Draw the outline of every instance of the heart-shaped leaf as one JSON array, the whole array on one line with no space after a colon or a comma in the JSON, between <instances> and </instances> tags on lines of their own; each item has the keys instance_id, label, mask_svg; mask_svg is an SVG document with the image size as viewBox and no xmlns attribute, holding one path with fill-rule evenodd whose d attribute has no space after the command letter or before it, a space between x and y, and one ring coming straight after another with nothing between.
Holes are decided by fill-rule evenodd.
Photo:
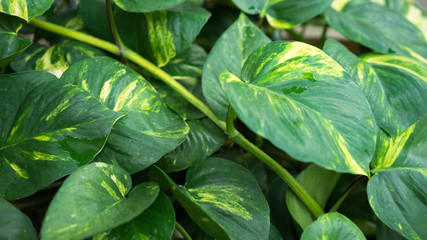
<instances>
[{"instance_id":1,"label":"heart-shaped leaf","mask_svg":"<svg viewBox=\"0 0 427 240\"><path fill-rule=\"evenodd\" d=\"M265 45L252 53L247 59L240 75L242 80L230 73L223 73L220 80L227 98L241 120L254 132L264 137L296 159L306 162L312 162L322 167L339 172L367 175L369 171L369 164L374 152L376 135L375 120L369 105L361 90L357 87L343 68L323 52L315 47L299 42L282 42L278 41Z\"/></svg>"},{"instance_id":2,"label":"heart-shaped leaf","mask_svg":"<svg viewBox=\"0 0 427 240\"><path fill-rule=\"evenodd\" d=\"M48 10L54 1L55 0L0 0L0 12L10 15L16 16L25 20L28 21L34 17L42 15L46 11Z\"/></svg>"},{"instance_id":3,"label":"heart-shaped leaf","mask_svg":"<svg viewBox=\"0 0 427 240\"><path fill-rule=\"evenodd\" d=\"M171 239L175 226L175 214L173 206L165 194L160 193L157 198L148 209L147 209L140 215L131 221L120 226L108 232L97 235L93 240L106 240L129 239L141 239L158 240Z\"/></svg>"},{"instance_id":4,"label":"heart-shaped leaf","mask_svg":"<svg viewBox=\"0 0 427 240\"><path fill-rule=\"evenodd\" d=\"M76 41L64 41L60 43L49 47L37 44L33 45L11 63L12 69L18 72L22 71L33 70L47 71L59 77L67 70L70 65L81 60L98 56L106 56L101 50Z\"/></svg>"},{"instance_id":5,"label":"heart-shaped leaf","mask_svg":"<svg viewBox=\"0 0 427 240\"><path fill-rule=\"evenodd\" d=\"M427 165L425 160L427 157L427 115L409 128L395 139L390 138L386 133L380 131L377 146L377 153L373 160L374 170L375 175L368 181L368 196L370 205L379 219L392 229L409 239L423 239L427 237L427 231L425 227L427 207Z\"/></svg>"},{"instance_id":6,"label":"heart-shaped leaf","mask_svg":"<svg viewBox=\"0 0 427 240\"><path fill-rule=\"evenodd\" d=\"M121 8L126 11L131 12L150 12L154 11L173 7L184 2L186 0L147 0L141 1L135 0L131 1L127 0L114 0L115 3Z\"/></svg>"},{"instance_id":7,"label":"heart-shaped leaf","mask_svg":"<svg viewBox=\"0 0 427 240\"><path fill-rule=\"evenodd\" d=\"M427 42L422 33L418 28L401 16L388 8L377 4L366 1L345 1L344 6L336 6L332 3L333 8L328 9L325 14L326 19L329 25L349 39L353 40L382 53L396 53L402 55L411 56L419 59L427 63Z\"/></svg>"},{"instance_id":8,"label":"heart-shaped leaf","mask_svg":"<svg viewBox=\"0 0 427 240\"><path fill-rule=\"evenodd\" d=\"M221 119L225 119L228 109L228 103L222 90L219 81L219 75L223 72L227 71L239 76L243 63L254 50L266 43L270 42L269 38L259 29L242 13L239 18L226 30L218 40L209 54L203 69L202 84L203 93L207 101L216 115Z\"/></svg>"},{"instance_id":9,"label":"heart-shaped leaf","mask_svg":"<svg viewBox=\"0 0 427 240\"><path fill-rule=\"evenodd\" d=\"M10 203L4 199L0 198L0 239L11 239L32 240L36 240L37 236L36 231L33 226L30 219L18 209Z\"/></svg>"},{"instance_id":10,"label":"heart-shaped leaf","mask_svg":"<svg viewBox=\"0 0 427 240\"><path fill-rule=\"evenodd\" d=\"M328 38L324 47L325 52L341 64L352 77L355 83L362 89L370 104L379 127L386 131L394 138L399 135L427 113L427 105L423 103L427 102L427 65L422 62L415 59L403 56L391 55L368 54L360 59L353 54L337 41Z\"/></svg>"},{"instance_id":11,"label":"heart-shaped leaf","mask_svg":"<svg viewBox=\"0 0 427 240\"><path fill-rule=\"evenodd\" d=\"M186 180L185 186L179 186L162 171L156 167L149 168L149 173L152 179L155 179L163 185L168 186L176 199L180 202L194 222L211 236L218 239L268 239L270 226L269 219L269 210L268 205L255 179L251 173L240 165L230 161L218 158L209 158L211 159L201 160L196 163L188 170Z\"/></svg>"},{"instance_id":12,"label":"heart-shaped leaf","mask_svg":"<svg viewBox=\"0 0 427 240\"><path fill-rule=\"evenodd\" d=\"M28 47L30 46L32 42L30 39L26 39L18 37L17 33L22 26L22 24L17 18L0 13L0 42L5 43L0 45L0 67L6 66L7 64L20 54Z\"/></svg>"},{"instance_id":13,"label":"heart-shaped leaf","mask_svg":"<svg viewBox=\"0 0 427 240\"><path fill-rule=\"evenodd\" d=\"M181 118L167 107L158 96L155 90L141 75L124 65L110 58L100 57L81 61L71 66L63 75L62 80L78 86L96 98L108 108L126 115L116 123L102 152L97 156L96 161L100 161L119 165L131 173L139 172L149 166L182 143L190 129Z\"/></svg>"},{"instance_id":14,"label":"heart-shaped leaf","mask_svg":"<svg viewBox=\"0 0 427 240\"><path fill-rule=\"evenodd\" d=\"M341 239L366 240L365 236L355 224L343 215L335 212L331 212L323 215L314 222L309 226L305 230L302 235L301 240Z\"/></svg>"},{"instance_id":15,"label":"heart-shaped leaf","mask_svg":"<svg viewBox=\"0 0 427 240\"><path fill-rule=\"evenodd\" d=\"M78 167L91 161L104 145L114 123L122 115L106 108L96 99L77 87L58 79L48 72L29 71L27 72L0 76L0 120L0 171L0 177L3 181L0 185L0 198L13 199L28 196L58 179L69 174Z\"/></svg>"},{"instance_id":16,"label":"heart-shaped leaf","mask_svg":"<svg viewBox=\"0 0 427 240\"><path fill-rule=\"evenodd\" d=\"M156 183L150 182L143 183L135 187L130 191L132 183L130 175L120 167L103 163L93 163L79 169L66 179L49 206L41 231L41 239L46 240L53 239L57 240L64 239L83 239L115 227L127 222L133 219L139 215L153 203L157 197L159 192L159 187Z\"/></svg>"}]
</instances>

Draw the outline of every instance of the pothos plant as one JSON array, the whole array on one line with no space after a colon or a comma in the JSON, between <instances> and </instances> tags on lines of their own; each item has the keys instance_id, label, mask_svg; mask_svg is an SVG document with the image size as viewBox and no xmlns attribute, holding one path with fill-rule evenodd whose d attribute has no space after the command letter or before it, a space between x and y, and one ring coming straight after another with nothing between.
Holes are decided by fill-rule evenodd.
<instances>
[{"instance_id":1,"label":"pothos plant","mask_svg":"<svg viewBox=\"0 0 427 240\"><path fill-rule=\"evenodd\" d=\"M241 0L223 1L183 0L82 0L78 1L30 0L0 0L0 239L177 239L400 239L427 239L427 72L426 11L410 0ZM324 30L317 38L306 39L313 25ZM341 34L338 40L326 39L332 29Z\"/></svg>"}]
</instances>

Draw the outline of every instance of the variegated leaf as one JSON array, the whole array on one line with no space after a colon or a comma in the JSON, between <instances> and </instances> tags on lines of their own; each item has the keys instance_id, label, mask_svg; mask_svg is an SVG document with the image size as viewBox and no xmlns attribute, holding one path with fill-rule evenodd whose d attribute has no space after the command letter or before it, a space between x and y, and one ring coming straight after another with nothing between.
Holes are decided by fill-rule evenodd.
<instances>
[{"instance_id":1,"label":"variegated leaf","mask_svg":"<svg viewBox=\"0 0 427 240\"><path fill-rule=\"evenodd\" d=\"M400 135L394 139L390 138L387 134L381 131L379 133L376 154L373 160L374 169L372 171L376 174L368 181L368 194L370 205L379 219L392 229L409 239L423 239L427 238L427 231L425 227L427 220L427 178L427 115Z\"/></svg>"},{"instance_id":2,"label":"variegated leaf","mask_svg":"<svg viewBox=\"0 0 427 240\"><path fill-rule=\"evenodd\" d=\"M54 1L55 0L0 0L0 12L10 15L16 16L25 20L28 21L34 17L42 15L46 11L48 10Z\"/></svg>"},{"instance_id":3,"label":"variegated leaf","mask_svg":"<svg viewBox=\"0 0 427 240\"><path fill-rule=\"evenodd\" d=\"M157 94L155 89L139 74L119 62L107 57L99 57L81 61L71 66L64 74L61 80L74 84L96 98L107 107L112 110L127 115L116 123L102 152L97 156L96 161L100 161L119 165L131 173L135 173L149 166L182 143L190 129L179 116L170 110Z\"/></svg>"},{"instance_id":4,"label":"variegated leaf","mask_svg":"<svg viewBox=\"0 0 427 240\"><path fill-rule=\"evenodd\" d=\"M17 32L21 29L22 25L21 21L15 17L10 16L0 13L0 42L2 43L0 46L0 67L6 66L7 64L20 54L28 47L30 46L32 42L30 39L26 39L18 37Z\"/></svg>"},{"instance_id":5,"label":"variegated leaf","mask_svg":"<svg viewBox=\"0 0 427 240\"><path fill-rule=\"evenodd\" d=\"M382 53L395 53L416 58L427 63L427 42L422 33L418 28L397 13L384 6L362 0L350 1L335 0L331 8L326 11L325 16L329 25L349 39L353 40Z\"/></svg>"},{"instance_id":6,"label":"variegated leaf","mask_svg":"<svg viewBox=\"0 0 427 240\"><path fill-rule=\"evenodd\" d=\"M351 76L356 84L362 89L370 104L378 125L387 132L394 138L399 135L427 113L427 96L427 64L412 58L403 56L393 55L367 54L360 59L354 55L342 45L334 40L328 39L325 44L324 50L344 67Z\"/></svg>"},{"instance_id":7,"label":"variegated leaf","mask_svg":"<svg viewBox=\"0 0 427 240\"><path fill-rule=\"evenodd\" d=\"M322 215L314 222L304 231L302 235L301 240L309 240L342 239L363 240L367 240L361 231L355 224L342 214L333 212Z\"/></svg>"},{"instance_id":8,"label":"variegated leaf","mask_svg":"<svg viewBox=\"0 0 427 240\"><path fill-rule=\"evenodd\" d=\"M241 166L235 163L224 159L216 158L201 160L196 163L189 169L187 173L185 186L179 186L162 171L156 167L149 168L149 174L152 179L156 179L161 185L168 186L176 199L180 202L194 222L211 236L217 239L232 240L237 239L241 240L252 239L267 240L270 228L269 213L268 205L253 175L247 170Z\"/></svg>"},{"instance_id":9,"label":"variegated leaf","mask_svg":"<svg viewBox=\"0 0 427 240\"><path fill-rule=\"evenodd\" d=\"M240 75L241 79L230 73L222 73L221 78L221 83L227 98L241 120L254 132L266 138L293 157L301 161L315 163L320 166L335 171L357 174L368 175L370 161L374 152L376 133L375 120L368 103L362 92L352 81L350 77L341 66L320 50L312 46L298 42L273 42L262 47L252 53L247 59Z\"/></svg>"},{"instance_id":10,"label":"variegated leaf","mask_svg":"<svg viewBox=\"0 0 427 240\"><path fill-rule=\"evenodd\" d=\"M115 3L121 8L126 11L131 12L150 12L158 10L160 10L173 7L184 2L186 0L150 0L138 1L118 0L114 0Z\"/></svg>"},{"instance_id":11,"label":"variegated leaf","mask_svg":"<svg viewBox=\"0 0 427 240\"><path fill-rule=\"evenodd\" d=\"M4 199L0 198L0 239L8 239L33 240L37 240L37 234L34 228L30 219L18 209L13 205Z\"/></svg>"},{"instance_id":12,"label":"variegated leaf","mask_svg":"<svg viewBox=\"0 0 427 240\"><path fill-rule=\"evenodd\" d=\"M132 181L130 175L120 167L103 163L93 163L79 169L66 179L49 206L41 230L41 239L45 240L78 239L84 239L96 234L118 226L131 220L138 216L154 202L158 195L159 191L159 185L153 182L146 182L134 187L131 192Z\"/></svg>"},{"instance_id":13,"label":"variegated leaf","mask_svg":"<svg viewBox=\"0 0 427 240\"><path fill-rule=\"evenodd\" d=\"M3 181L0 185L0 197L8 199L14 199L28 196L41 189L58 179L69 174L80 166L90 162L104 145L114 123L122 115L106 108L96 99L77 87L59 80L51 74L46 72L31 71L27 72L0 76L0 132L0 177Z\"/></svg>"},{"instance_id":14,"label":"variegated leaf","mask_svg":"<svg viewBox=\"0 0 427 240\"><path fill-rule=\"evenodd\" d=\"M41 45L35 44L13 61L11 64L12 69L18 72L23 71L34 70L47 71L59 77L67 70L70 65L81 60L98 56L105 56L105 54L100 50L83 43L75 41L64 41L60 43L49 47Z\"/></svg>"},{"instance_id":15,"label":"variegated leaf","mask_svg":"<svg viewBox=\"0 0 427 240\"><path fill-rule=\"evenodd\" d=\"M225 119L228 109L228 103L222 90L219 81L219 75L223 72L227 71L239 76L242 67L244 62L253 51L264 44L270 42L270 39L259 29L242 13L239 18L226 30L218 40L209 54L203 69L202 84L203 93L207 101L216 115L221 119Z\"/></svg>"}]
</instances>

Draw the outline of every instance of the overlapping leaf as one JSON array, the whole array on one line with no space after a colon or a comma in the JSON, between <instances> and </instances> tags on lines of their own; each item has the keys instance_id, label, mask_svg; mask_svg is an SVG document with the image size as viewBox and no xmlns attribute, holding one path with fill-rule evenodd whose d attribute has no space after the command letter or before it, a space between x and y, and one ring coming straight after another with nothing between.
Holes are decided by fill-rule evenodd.
<instances>
[{"instance_id":1,"label":"overlapping leaf","mask_svg":"<svg viewBox=\"0 0 427 240\"><path fill-rule=\"evenodd\" d=\"M160 193L151 206L140 215L131 221L107 232L97 235L93 240L107 240L130 239L139 239L160 240L171 239L174 231L175 223L175 214L173 206L165 194Z\"/></svg>"},{"instance_id":2,"label":"overlapping leaf","mask_svg":"<svg viewBox=\"0 0 427 240\"><path fill-rule=\"evenodd\" d=\"M48 10L54 1L55 0L0 0L0 12L10 15L16 16L25 20L28 21L34 17L42 15L46 11Z\"/></svg>"},{"instance_id":3,"label":"overlapping leaf","mask_svg":"<svg viewBox=\"0 0 427 240\"><path fill-rule=\"evenodd\" d=\"M186 0L146 0L142 1L134 0L131 1L127 0L114 0L115 3L121 8L126 11L131 12L150 12L154 11L173 7L184 2Z\"/></svg>"},{"instance_id":4,"label":"overlapping leaf","mask_svg":"<svg viewBox=\"0 0 427 240\"><path fill-rule=\"evenodd\" d=\"M170 110L157 94L154 88L139 74L122 64L110 58L100 57L78 62L70 67L64 74L61 80L74 84L96 98L108 108L126 115L116 123L102 152L97 156L96 161L118 164L132 174L149 166L182 143L190 129L179 116Z\"/></svg>"},{"instance_id":5,"label":"overlapping leaf","mask_svg":"<svg viewBox=\"0 0 427 240\"><path fill-rule=\"evenodd\" d=\"M139 215L153 203L157 197L159 192L159 186L153 182L146 182L134 187L131 192L132 181L130 175L125 171L119 167L102 163L93 163L79 169L66 179L49 206L41 231L41 239L46 240L53 239L57 240L64 239L83 239L115 227L127 222L133 219Z\"/></svg>"},{"instance_id":6,"label":"overlapping leaf","mask_svg":"<svg viewBox=\"0 0 427 240\"><path fill-rule=\"evenodd\" d=\"M27 72L0 76L0 120L0 177L3 181L0 185L0 198L13 199L28 196L58 179L72 172L78 167L91 161L104 145L114 123L122 115L104 107L96 99L77 87L59 80L51 74L46 72L31 71Z\"/></svg>"},{"instance_id":7,"label":"overlapping leaf","mask_svg":"<svg viewBox=\"0 0 427 240\"><path fill-rule=\"evenodd\" d=\"M65 41L49 47L37 44L32 45L31 47L11 63L12 69L18 72L22 71L33 70L47 71L61 78L62 73L67 70L70 65L81 60L98 56L106 56L101 50L79 42L73 41Z\"/></svg>"},{"instance_id":8,"label":"overlapping leaf","mask_svg":"<svg viewBox=\"0 0 427 240\"><path fill-rule=\"evenodd\" d=\"M357 226L347 218L345 216L335 212L331 212L323 215L314 222L304 231L302 235L301 240L312 240L335 239L344 239L365 240L366 238Z\"/></svg>"},{"instance_id":9,"label":"overlapping leaf","mask_svg":"<svg viewBox=\"0 0 427 240\"><path fill-rule=\"evenodd\" d=\"M337 41L329 39L325 44L324 50L344 67L352 77L354 81L362 89L370 104L376 119L378 126L385 130L394 138L395 138L427 113L427 105L423 103L427 102L427 64L412 58L394 55L388 55L370 54L359 59Z\"/></svg>"},{"instance_id":10,"label":"overlapping leaf","mask_svg":"<svg viewBox=\"0 0 427 240\"><path fill-rule=\"evenodd\" d=\"M361 0L357 1L344 1L345 4L336 5L332 4L333 7L326 11L326 19L329 25L349 39L353 40L382 53L396 53L402 55L414 57L426 62L427 54L427 43L421 31L415 26L400 15L394 12L387 7Z\"/></svg>"},{"instance_id":11,"label":"overlapping leaf","mask_svg":"<svg viewBox=\"0 0 427 240\"><path fill-rule=\"evenodd\" d=\"M0 239L13 239L32 240L36 240L37 236L36 231L33 226L30 219L18 209L10 203L4 199L0 198Z\"/></svg>"},{"instance_id":12,"label":"overlapping leaf","mask_svg":"<svg viewBox=\"0 0 427 240\"><path fill-rule=\"evenodd\" d=\"M296 159L306 162L311 162L328 169L340 172L367 175L369 170L369 163L373 155L376 135L375 120L368 103L362 92L352 81L349 75L334 60L318 49L307 44L296 42L273 42L262 47L251 54L245 63L240 75L242 80L230 73L222 73L221 78L221 83L227 98L241 120L256 133L264 137Z\"/></svg>"},{"instance_id":13,"label":"overlapping leaf","mask_svg":"<svg viewBox=\"0 0 427 240\"><path fill-rule=\"evenodd\" d=\"M114 8L114 14L119 34L123 40L125 45L160 66L164 66L170 60L180 53L189 48L196 37L210 16L210 13L204 9L192 3L188 2L168 9L145 13L132 13L126 12L118 8ZM105 2L102 0L81 0L79 4L79 13L88 28L95 34L108 40L112 40L107 16L105 12Z\"/></svg>"},{"instance_id":14,"label":"overlapping leaf","mask_svg":"<svg viewBox=\"0 0 427 240\"><path fill-rule=\"evenodd\" d=\"M208 157L218 150L225 142L227 138L223 131L210 120L206 118L198 120L190 120L186 121L190 128L190 132L187 136L185 141L174 150L163 157L156 165L166 172L171 172L183 170L189 167L195 162Z\"/></svg>"},{"instance_id":15,"label":"overlapping leaf","mask_svg":"<svg viewBox=\"0 0 427 240\"><path fill-rule=\"evenodd\" d=\"M200 77L202 74L202 68L206 59L207 55L204 49L196 44L193 44L186 50L179 54L174 58L165 66L162 69L172 76L176 79L182 79Z\"/></svg>"},{"instance_id":16,"label":"overlapping leaf","mask_svg":"<svg viewBox=\"0 0 427 240\"><path fill-rule=\"evenodd\" d=\"M22 26L22 24L17 18L0 13L0 42L2 43L0 46L0 68L6 65L21 53L28 47L30 46L32 42L30 39L26 39L18 37L17 33Z\"/></svg>"},{"instance_id":17,"label":"overlapping leaf","mask_svg":"<svg viewBox=\"0 0 427 240\"><path fill-rule=\"evenodd\" d=\"M228 109L228 103L220 86L219 79L219 75L223 72L227 71L239 76L243 63L254 50L266 43L270 42L267 36L259 29L242 13L239 18L222 34L209 54L203 69L202 84L203 93L207 101L216 115L221 119L225 119Z\"/></svg>"},{"instance_id":18,"label":"overlapping leaf","mask_svg":"<svg viewBox=\"0 0 427 240\"><path fill-rule=\"evenodd\" d=\"M270 230L268 205L252 174L241 166L233 162L227 160L216 158L212 158L204 160L200 160L189 169L187 173L186 182L185 186L179 186L173 182L170 178L157 167L150 168L150 176L170 188L174 196L186 210L190 217L205 231L214 238L221 239L268 239L269 230Z\"/></svg>"},{"instance_id":19,"label":"overlapping leaf","mask_svg":"<svg viewBox=\"0 0 427 240\"><path fill-rule=\"evenodd\" d=\"M321 168L313 164L312 164L303 171L298 175L296 179L307 191L316 201L320 207L324 208L330 195L334 189L334 188L341 174ZM286 204L294 220L304 229L310 225L315 219L315 218L310 211L300 199L289 189L286 194Z\"/></svg>"},{"instance_id":20,"label":"overlapping leaf","mask_svg":"<svg viewBox=\"0 0 427 240\"><path fill-rule=\"evenodd\" d=\"M409 239L423 239L427 237L427 232L424 224L427 220L426 211L427 213L427 164L425 160L427 157L427 117L425 116L415 124L409 128L395 139L390 138L385 132L379 132L376 156L373 161L375 175L368 181L368 194L370 205L378 217L383 222L389 227Z\"/></svg>"}]
</instances>

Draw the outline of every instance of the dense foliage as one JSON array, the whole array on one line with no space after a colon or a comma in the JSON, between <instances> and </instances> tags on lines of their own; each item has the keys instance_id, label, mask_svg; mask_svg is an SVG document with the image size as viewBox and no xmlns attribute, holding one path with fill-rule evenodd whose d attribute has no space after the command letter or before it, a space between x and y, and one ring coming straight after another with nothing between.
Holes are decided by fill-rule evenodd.
<instances>
[{"instance_id":1,"label":"dense foliage","mask_svg":"<svg viewBox=\"0 0 427 240\"><path fill-rule=\"evenodd\" d=\"M0 239L206 239L278 240L283 239L427 239L427 12L413 0L145 0L136 1L115 0L0 0Z\"/></svg>"}]
</instances>

